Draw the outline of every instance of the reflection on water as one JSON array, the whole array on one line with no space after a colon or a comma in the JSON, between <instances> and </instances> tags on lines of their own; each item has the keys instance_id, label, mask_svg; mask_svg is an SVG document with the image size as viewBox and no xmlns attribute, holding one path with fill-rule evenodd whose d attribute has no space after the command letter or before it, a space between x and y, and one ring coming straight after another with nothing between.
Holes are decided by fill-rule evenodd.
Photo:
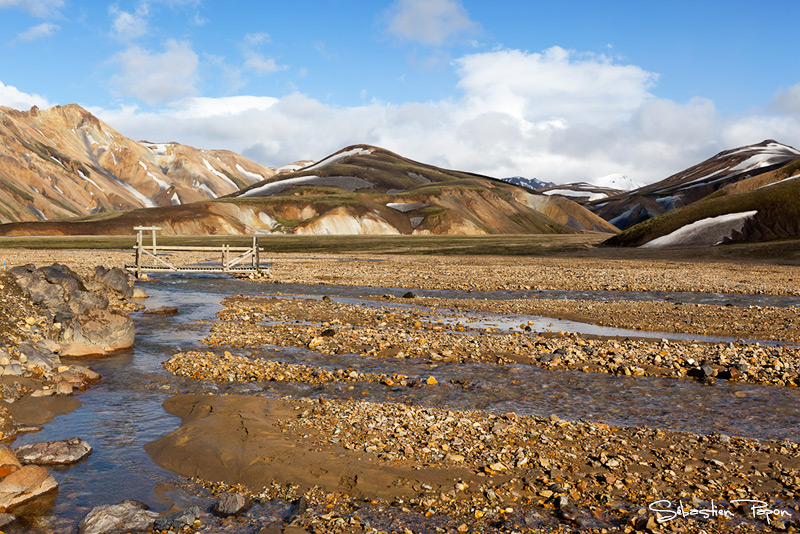
<instances>
[{"instance_id":1,"label":"reflection on water","mask_svg":"<svg viewBox=\"0 0 800 534\"><path fill-rule=\"evenodd\" d=\"M89 459L68 469L51 470L61 486L54 500L33 523L21 523L6 532L74 532L76 522L94 506L136 498L160 512L173 505L209 504L177 488L180 479L155 465L143 450L143 445L175 429L180 421L164 412L161 402L175 393L212 391L273 396L356 398L380 402L387 401L542 416L553 414L566 419L585 419L617 425L641 425L702 433L715 432L760 438L800 440L800 390L724 382L707 387L690 380L615 377L601 374L548 370L524 365L456 364L436 365L421 361L372 358L349 355L330 356L296 348L274 348L246 351L252 356L333 368L356 368L364 372L395 372L418 377L436 376L439 385L394 389L378 383L313 385L277 382L215 385L174 377L163 370L161 363L179 350L206 349L199 344L225 295L283 291L310 294L336 294L353 299L364 296L364 289L309 286L267 286L218 277L184 278L164 276L160 282L147 284L147 307L179 306L178 316L135 314L137 333L135 349L90 363L104 377L101 383L78 395L84 406L57 419L38 433L22 435L14 445L79 436L95 447ZM252 512L278 522L285 510L258 507ZM519 326L521 317L509 317L508 321Z\"/></svg>"}]
</instances>

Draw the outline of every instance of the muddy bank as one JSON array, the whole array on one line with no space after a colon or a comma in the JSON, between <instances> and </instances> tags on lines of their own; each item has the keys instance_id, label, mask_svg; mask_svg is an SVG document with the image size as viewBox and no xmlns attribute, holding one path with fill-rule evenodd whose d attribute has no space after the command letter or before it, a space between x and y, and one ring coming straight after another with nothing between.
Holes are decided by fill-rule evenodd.
<instances>
[{"instance_id":1,"label":"muddy bank","mask_svg":"<svg viewBox=\"0 0 800 534\"><path fill-rule=\"evenodd\" d=\"M339 518L358 518L370 512L353 510L354 499L416 514L432 526L463 532L489 528L498 531L550 531L559 524L603 527L636 526L649 518L640 510L659 498L698 504L713 500L731 510L730 500L750 498L770 501L793 513L800 482L799 444L653 430L610 427L604 424L564 421L555 416L544 418L415 407L396 403L377 404L349 401L275 400L251 397L182 395L168 399L164 408L183 419L180 429L146 446L155 461L170 470L240 488L257 498L283 497L292 500L304 496L311 505L298 524L314 532L335 532ZM722 531L732 523L744 522L747 531L760 523L749 524L744 510L732 521L703 524L707 531Z\"/></svg>"}]
</instances>

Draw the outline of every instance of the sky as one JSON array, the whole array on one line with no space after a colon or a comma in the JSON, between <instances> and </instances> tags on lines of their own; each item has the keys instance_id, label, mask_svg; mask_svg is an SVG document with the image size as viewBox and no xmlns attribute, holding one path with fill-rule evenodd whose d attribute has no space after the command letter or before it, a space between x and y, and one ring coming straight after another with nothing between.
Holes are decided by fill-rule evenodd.
<instances>
[{"instance_id":1,"label":"sky","mask_svg":"<svg viewBox=\"0 0 800 534\"><path fill-rule=\"evenodd\" d=\"M767 13L750 0L645 2L637 1L397 0L393 1L307 0L284 1L134 0L113 2L60 0L0 0L0 104L18 109L78 103L129 138L159 142L174 141L206 149L230 149L269 167L304 159L318 160L351 144L373 144L425 163L498 177L523 176L561 183L587 181L604 186L624 175L641 186L667 177L724 150L772 139L800 148L800 55L790 23L800 19L800 1L774 0Z\"/></svg>"}]
</instances>

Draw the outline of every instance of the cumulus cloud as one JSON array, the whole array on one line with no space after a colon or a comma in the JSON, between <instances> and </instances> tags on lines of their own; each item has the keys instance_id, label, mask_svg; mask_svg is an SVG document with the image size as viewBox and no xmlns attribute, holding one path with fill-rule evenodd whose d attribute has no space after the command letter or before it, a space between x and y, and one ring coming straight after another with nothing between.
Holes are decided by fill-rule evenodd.
<instances>
[{"instance_id":1,"label":"cumulus cloud","mask_svg":"<svg viewBox=\"0 0 800 534\"><path fill-rule=\"evenodd\" d=\"M198 57L189 43L167 40L163 52L151 52L135 45L117 54L112 58L112 62L119 65L121 72L111 77L111 84L122 94L132 96L152 105L173 101L194 94L197 79Z\"/></svg>"},{"instance_id":2,"label":"cumulus cloud","mask_svg":"<svg viewBox=\"0 0 800 534\"><path fill-rule=\"evenodd\" d=\"M273 73L288 68L284 65L280 65L272 58L267 58L257 52L249 51L245 53L245 58L244 67L249 70L253 71L258 74L264 75Z\"/></svg>"},{"instance_id":3,"label":"cumulus cloud","mask_svg":"<svg viewBox=\"0 0 800 534\"><path fill-rule=\"evenodd\" d=\"M275 166L301 159L319 159L350 144L367 143L384 147L416 160L497 177L520 175L563 183L575 181L601 182L625 175L642 185L662 179L725 149L755 143L770 137L795 146L800 140L800 117L793 115L721 116L711 100L697 98L683 103L655 97L652 92L657 76L636 66L621 64L603 56L586 55L555 48L538 53L506 50L468 55L454 62L462 97L439 101L396 104L374 101L359 106L334 107L297 92L280 97L184 98L159 110L146 112L133 108L95 111L101 118L130 137L153 140L174 140L204 148L228 148L265 164Z\"/></svg>"},{"instance_id":4,"label":"cumulus cloud","mask_svg":"<svg viewBox=\"0 0 800 534\"><path fill-rule=\"evenodd\" d=\"M17 39L21 41L25 41L27 42L32 41L52 35L60 28L59 26L48 22L33 26L18 35Z\"/></svg>"},{"instance_id":5,"label":"cumulus cloud","mask_svg":"<svg viewBox=\"0 0 800 534\"><path fill-rule=\"evenodd\" d=\"M271 41L269 34L262 32L255 33L249 33L245 35L244 40L245 44L252 46L256 46L260 44L270 43Z\"/></svg>"},{"instance_id":6,"label":"cumulus cloud","mask_svg":"<svg viewBox=\"0 0 800 534\"><path fill-rule=\"evenodd\" d=\"M4 84L0 81L0 106L5 106L21 110L26 110L33 106L44 108L51 107L51 104L43 97L37 94L31 94L25 93L13 86Z\"/></svg>"},{"instance_id":7,"label":"cumulus cloud","mask_svg":"<svg viewBox=\"0 0 800 534\"><path fill-rule=\"evenodd\" d=\"M64 6L63 0L0 0L0 9L14 7L21 9L38 18L47 18L54 17L59 15L59 9Z\"/></svg>"},{"instance_id":8,"label":"cumulus cloud","mask_svg":"<svg viewBox=\"0 0 800 534\"><path fill-rule=\"evenodd\" d=\"M461 3L455 0L398 0L388 12L388 32L392 35L401 39L433 46L440 46L453 37L477 31L478 27L477 23L471 20L466 10Z\"/></svg>"},{"instance_id":9,"label":"cumulus cloud","mask_svg":"<svg viewBox=\"0 0 800 534\"><path fill-rule=\"evenodd\" d=\"M134 13L120 10L117 6L113 5L109 7L109 14L112 18L112 36L121 41L128 41L133 40L146 34L148 30L148 20L147 22L148 9L147 4L140 4Z\"/></svg>"}]
</instances>

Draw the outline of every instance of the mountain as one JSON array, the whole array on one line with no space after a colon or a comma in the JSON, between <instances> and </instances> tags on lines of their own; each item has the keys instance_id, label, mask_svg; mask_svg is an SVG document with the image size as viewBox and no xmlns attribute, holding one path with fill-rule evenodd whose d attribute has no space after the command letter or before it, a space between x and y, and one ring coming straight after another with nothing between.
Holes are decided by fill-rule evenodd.
<instances>
[{"instance_id":1,"label":"mountain","mask_svg":"<svg viewBox=\"0 0 800 534\"><path fill-rule=\"evenodd\" d=\"M656 183L603 200L596 200L586 204L591 210L621 229L625 229L648 219L691 204L733 184L773 172L793 163L800 157L800 151L772 140L766 140L757 144L724 151L701 163Z\"/></svg>"},{"instance_id":2,"label":"mountain","mask_svg":"<svg viewBox=\"0 0 800 534\"><path fill-rule=\"evenodd\" d=\"M609 245L622 246L667 247L674 246L711 246L719 244L742 242L759 242L785 238L800 238L800 155L793 148L766 141L760 152L748 151L749 157L737 165L738 169L730 169L726 172L744 172L752 176L725 185L713 193L689 205L674 210L636 225L605 242Z\"/></svg>"},{"instance_id":3,"label":"mountain","mask_svg":"<svg viewBox=\"0 0 800 534\"><path fill-rule=\"evenodd\" d=\"M515 176L513 177L502 178L503 181L532 190L536 190L556 185L554 182L544 182L536 178L528 178L520 176Z\"/></svg>"},{"instance_id":4,"label":"mountain","mask_svg":"<svg viewBox=\"0 0 800 534\"><path fill-rule=\"evenodd\" d=\"M588 231L617 232L616 228L581 206L565 198L540 195L497 179L470 173L443 169L404 158L387 150L367 145L353 145L301 169L276 175L222 198L192 204L95 215L58 223L36 223L0 225L0 233L17 235L34 233L75 234L131 234L133 226L144 223L162 226L164 234L240 234L263 233L312 234L510 234L571 233Z\"/></svg>"},{"instance_id":5,"label":"mountain","mask_svg":"<svg viewBox=\"0 0 800 534\"><path fill-rule=\"evenodd\" d=\"M229 151L219 150L201 150L175 143L136 142L127 138L78 105L73 104L41 110L35 107L26 112L0 106L0 222L59 220L103 212L190 203L226 195L273 175L274 171Z\"/></svg>"}]
</instances>

